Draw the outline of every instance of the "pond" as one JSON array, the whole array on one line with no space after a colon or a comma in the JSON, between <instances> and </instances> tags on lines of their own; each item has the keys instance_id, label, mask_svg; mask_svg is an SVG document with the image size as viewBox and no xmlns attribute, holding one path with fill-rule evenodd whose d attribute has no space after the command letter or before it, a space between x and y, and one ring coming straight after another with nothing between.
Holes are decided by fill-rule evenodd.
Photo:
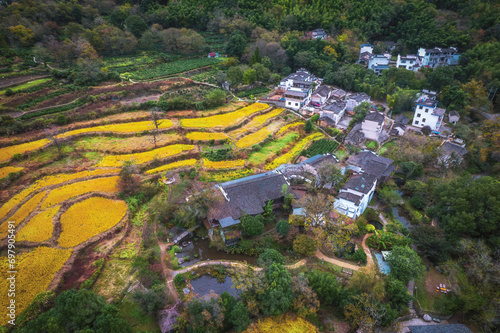
<instances>
[{"instance_id":1,"label":"pond","mask_svg":"<svg viewBox=\"0 0 500 333\"><path fill-rule=\"evenodd\" d=\"M188 246L182 247L182 253L176 254L176 258L183 258L189 256L191 260L178 265L182 267L187 267L192 265L200 261L211 260L236 260L244 262L246 261L248 264L255 265L257 264L257 257L249 256L241 254L229 254L223 251L218 251L215 247L210 248L209 245L210 241L207 236L205 239L199 239L196 243L193 238L189 239L185 239L182 243L186 242ZM195 259L195 253L198 256Z\"/></svg>"},{"instance_id":2,"label":"pond","mask_svg":"<svg viewBox=\"0 0 500 333\"><path fill-rule=\"evenodd\" d=\"M410 230L413 227L410 220L403 215L402 214L400 211L401 208L399 207L392 207L392 211L394 215L395 218L403 224L406 228Z\"/></svg>"},{"instance_id":3,"label":"pond","mask_svg":"<svg viewBox=\"0 0 500 333\"><path fill-rule=\"evenodd\" d=\"M381 222L373 220L366 222L374 226L376 230L382 230L383 228L383 224Z\"/></svg>"},{"instance_id":4,"label":"pond","mask_svg":"<svg viewBox=\"0 0 500 333\"><path fill-rule=\"evenodd\" d=\"M373 254L375 254L379 268L380 268L380 272L384 274L388 274L390 272L390 268L386 261L384 261L383 256L381 253L376 252Z\"/></svg>"},{"instance_id":5,"label":"pond","mask_svg":"<svg viewBox=\"0 0 500 333\"><path fill-rule=\"evenodd\" d=\"M209 276L205 275L190 281L193 288L193 292L196 294L199 294L199 296L203 296L214 293L220 296L223 292L227 291L231 295L238 298L241 292L237 289L233 288L232 277L226 277L224 283L219 283L216 278Z\"/></svg>"}]
</instances>

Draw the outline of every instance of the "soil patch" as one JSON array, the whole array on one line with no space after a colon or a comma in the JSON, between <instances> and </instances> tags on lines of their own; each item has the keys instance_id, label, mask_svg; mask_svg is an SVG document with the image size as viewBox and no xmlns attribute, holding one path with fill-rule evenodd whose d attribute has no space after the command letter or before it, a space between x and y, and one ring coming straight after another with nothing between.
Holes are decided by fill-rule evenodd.
<instances>
[{"instance_id":1,"label":"soil patch","mask_svg":"<svg viewBox=\"0 0 500 333\"><path fill-rule=\"evenodd\" d=\"M2 79L0 79L0 88L11 86L16 84L20 84L24 82L38 79L49 76L47 75L26 75L24 76L13 77Z\"/></svg>"}]
</instances>

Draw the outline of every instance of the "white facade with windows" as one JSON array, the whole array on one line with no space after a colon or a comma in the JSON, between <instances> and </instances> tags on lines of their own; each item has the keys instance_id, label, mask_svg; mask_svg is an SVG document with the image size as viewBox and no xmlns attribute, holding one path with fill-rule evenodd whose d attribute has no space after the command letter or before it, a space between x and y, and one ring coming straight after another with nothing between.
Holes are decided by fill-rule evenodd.
<instances>
[{"instance_id":1,"label":"white facade with windows","mask_svg":"<svg viewBox=\"0 0 500 333\"><path fill-rule=\"evenodd\" d=\"M353 218L357 218L363 213L368 206L374 194L377 182L376 177L363 173L359 174L361 175L353 175L340 191L334 203L335 210L341 214Z\"/></svg>"},{"instance_id":2,"label":"white facade with windows","mask_svg":"<svg viewBox=\"0 0 500 333\"><path fill-rule=\"evenodd\" d=\"M398 68L404 68L408 70L416 71L420 68L421 64L419 57L415 55L400 56L399 53L396 64L397 69Z\"/></svg>"},{"instance_id":3,"label":"white facade with windows","mask_svg":"<svg viewBox=\"0 0 500 333\"><path fill-rule=\"evenodd\" d=\"M437 108L437 101L430 99L424 99L428 96L420 97L418 98L415 108L415 112L412 124L413 126L421 128L425 126L429 126L432 131L438 131L442 124L446 110L441 108Z\"/></svg>"}]
</instances>

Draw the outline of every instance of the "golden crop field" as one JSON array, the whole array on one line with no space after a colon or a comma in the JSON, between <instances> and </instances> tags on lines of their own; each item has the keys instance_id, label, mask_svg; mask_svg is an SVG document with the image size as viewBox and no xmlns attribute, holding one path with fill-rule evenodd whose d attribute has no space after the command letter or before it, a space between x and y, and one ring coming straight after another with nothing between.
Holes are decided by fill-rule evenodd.
<instances>
[{"instance_id":1,"label":"golden crop field","mask_svg":"<svg viewBox=\"0 0 500 333\"><path fill-rule=\"evenodd\" d=\"M70 249L57 249L45 247L39 247L34 250L17 257L16 262L16 314L19 314L24 311L34 298L40 293L46 290L53 279L55 274L62 268L64 264L69 258L72 252ZM6 295L8 294L9 286L9 280L7 280L9 268L8 258L4 257L0 261L0 294L3 295L0 299L0 307L5 310L8 305L9 299ZM7 325L8 316L2 315L0 319L0 325Z\"/></svg>"},{"instance_id":2,"label":"golden crop field","mask_svg":"<svg viewBox=\"0 0 500 333\"><path fill-rule=\"evenodd\" d=\"M236 160L216 161L212 161L205 159L203 159L203 164L205 168L210 169L229 169L240 168L244 166L246 161L244 160Z\"/></svg>"},{"instance_id":3,"label":"golden crop field","mask_svg":"<svg viewBox=\"0 0 500 333\"><path fill-rule=\"evenodd\" d=\"M61 234L58 241L61 247L74 247L111 228L117 224L125 215L127 211L127 204L123 201L119 200L115 200L99 197L93 197L77 203L72 206L62 215L60 220L61 224Z\"/></svg>"},{"instance_id":4,"label":"golden crop field","mask_svg":"<svg viewBox=\"0 0 500 333\"><path fill-rule=\"evenodd\" d=\"M199 118L187 119L183 119L181 122L181 126L187 128L214 128L216 127L223 128L235 125L237 124L250 115L259 111L269 108L269 105L262 103L255 103L251 105L238 110L233 112L217 115Z\"/></svg>"},{"instance_id":5,"label":"golden crop field","mask_svg":"<svg viewBox=\"0 0 500 333\"><path fill-rule=\"evenodd\" d=\"M91 192L97 192L118 193L117 183L120 176L115 176L113 177L109 177L93 179L66 185L52 190L42 204L41 209L45 209L54 205L59 204L69 199Z\"/></svg>"},{"instance_id":6,"label":"golden crop field","mask_svg":"<svg viewBox=\"0 0 500 333\"><path fill-rule=\"evenodd\" d=\"M264 140L268 135L272 133L272 130L268 127L263 127L262 129L258 130L258 131L245 136L236 142L236 146L239 148L246 148L258 143Z\"/></svg>"},{"instance_id":7,"label":"golden crop field","mask_svg":"<svg viewBox=\"0 0 500 333\"><path fill-rule=\"evenodd\" d=\"M104 125L92 127L87 127L75 130L68 131L59 135L61 138L65 138L76 135L84 133L97 133L101 132L122 133L137 133L153 129L152 128L152 121L142 121L136 122L123 123ZM162 119L158 129L167 129L173 126L172 120L167 119Z\"/></svg>"},{"instance_id":8,"label":"golden crop field","mask_svg":"<svg viewBox=\"0 0 500 333\"><path fill-rule=\"evenodd\" d=\"M310 135L303 139L296 145L287 153L280 156L267 165L266 164L266 169L269 170L273 169L279 166L279 165L287 163L291 161L293 157L297 155L308 143L317 138L319 138L323 136L323 134L319 133L315 133Z\"/></svg>"},{"instance_id":9,"label":"golden crop field","mask_svg":"<svg viewBox=\"0 0 500 333\"><path fill-rule=\"evenodd\" d=\"M24 169L24 167L16 167L9 166L1 168L0 169L0 179L2 179L9 175L11 173L18 172Z\"/></svg>"},{"instance_id":10,"label":"golden crop field","mask_svg":"<svg viewBox=\"0 0 500 333\"><path fill-rule=\"evenodd\" d=\"M46 192L41 192L35 195L19 208L8 220L10 221L14 221L15 227L21 224L39 204L42 201L46 194ZM8 224L6 220L0 227L0 239L6 238L8 230Z\"/></svg>"},{"instance_id":11,"label":"golden crop field","mask_svg":"<svg viewBox=\"0 0 500 333\"><path fill-rule=\"evenodd\" d=\"M278 131L276 135L279 135L286 132L288 129L299 126L304 124L304 122L298 121L300 122L296 122L288 124L284 126Z\"/></svg>"},{"instance_id":12,"label":"golden crop field","mask_svg":"<svg viewBox=\"0 0 500 333\"><path fill-rule=\"evenodd\" d=\"M243 133L256 127L258 127L266 122L267 120L275 117L282 113L284 110L283 108L279 108L273 110L269 112L255 117L247 124L241 128L233 131L229 133L231 135L230 136L234 137L239 135Z\"/></svg>"},{"instance_id":13,"label":"golden crop field","mask_svg":"<svg viewBox=\"0 0 500 333\"><path fill-rule=\"evenodd\" d=\"M167 171L178 168L193 166L196 164L197 160L195 159L190 159L186 160L183 160L167 164L150 170L146 171L146 174L153 174L161 172Z\"/></svg>"},{"instance_id":14,"label":"golden crop field","mask_svg":"<svg viewBox=\"0 0 500 333\"><path fill-rule=\"evenodd\" d=\"M200 132L191 132L186 134L186 137L191 140L198 141L205 141L216 140L216 141L228 139L228 136L224 133L220 133Z\"/></svg>"},{"instance_id":15,"label":"golden crop field","mask_svg":"<svg viewBox=\"0 0 500 333\"><path fill-rule=\"evenodd\" d=\"M54 215L59 211L60 206L55 206L41 212L36 215L17 233L16 238L17 241L42 242L47 240L52 237L53 229L53 219Z\"/></svg>"},{"instance_id":16,"label":"golden crop field","mask_svg":"<svg viewBox=\"0 0 500 333\"><path fill-rule=\"evenodd\" d=\"M201 177L203 181L214 182L223 182L232 180L245 177L250 175L253 174L254 170L252 169L239 169L241 170L236 170L230 171L230 170L222 172L209 172L203 173Z\"/></svg>"},{"instance_id":17,"label":"golden crop field","mask_svg":"<svg viewBox=\"0 0 500 333\"><path fill-rule=\"evenodd\" d=\"M0 149L0 162L8 161L16 154L24 154L22 153L33 151L43 147L51 142L47 139L43 139L35 141L6 147Z\"/></svg>"},{"instance_id":18,"label":"golden crop field","mask_svg":"<svg viewBox=\"0 0 500 333\"><path fill-rule=\"evenodd\" d=\"M103 158L98 164L98 166L103 167L121 167L125 161L133 161L137 164L142 164L153 161L155 158L160 160L169 157L173 156L185 151L193 150L196 147L193 145L175 144L145 152L132 154L114 155L108 155Z\"/></svg>"},{"instance_id":19,"label":"golden crop field","mask_svg":"<svg viewBox=\"0 0 500 333\"><path fill-rule=\"evenodd\" d=\"M21 202L28 196L32 193L40 189L48 186L60 184L69 181L99 175L110 175L119 173L120 169L96 169L74 173L62 173L44 177L36 182L28 188L22 191L13 197L0 208L0 220L8 214L15 206Z\"/></svg>"}]
</instances>

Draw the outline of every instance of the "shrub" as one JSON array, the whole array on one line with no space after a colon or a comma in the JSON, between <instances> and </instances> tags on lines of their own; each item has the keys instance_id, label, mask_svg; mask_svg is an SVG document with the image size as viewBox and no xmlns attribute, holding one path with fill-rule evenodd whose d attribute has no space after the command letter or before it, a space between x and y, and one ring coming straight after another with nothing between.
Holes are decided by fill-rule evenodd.
<instances>
[{"instance_id":1,"label":"shrub","mask_svg":"<svg viewBox=\"0 0 500 333\"><path fill-rule=\"evenodd\" d=\"M260 215L256 216L252 216L246 215L241 218L243 231L246 236L254 236L262 234L264 230L263 218L264 217Z\"/></svg>"},{"instance_id":2,"label":"shrub","mask_svg":"<svg viewBox=\"0 0 500 333\"><path fill-rule=\"evenodd\" d=\"M306 133L310 133L313 129L313 126L311 120L307 120L305 124L304 129Z\"/></svg>"},{"instance_id":3,"label":"shrub","mask_svg":"<svg viewBox=\"0 0 500 333\"><path fill-rule=\"evenodd\" d=\"M166 303L166 299L164 294L165 286L161 284L156 284L152 289L144 291L140 290L136 290L132 295L133 300L138 303L144 312L148 313L149 315L153 315L164 307Z\"/></svg>"},{"instance_id":4,"label":"shrub","mask_svg":"<svg viewBox=\"0 0 500 333\"><path fill-rule=\"evenodd\" d=\"M311 238L305 235L299 235L295 240L293 244L293 248L295 252L308 256L311 256L315 254L317 250L317 245L315 241Z\"/></svg>"},{"instance_id":5,"label":"shrub","mask_svg":"<svg viewBox=\"0 0 500 333\"><path fill-rule=\"evenodd\" d=\"M276 232L282 236L282 237L286 237L290 229L290 225L288 221L286 220L280 220L276 225Z\"/></svg>"},{"instance_id":6,"label":"shrub","mask_svg":"<svg viewBox=\"0 0 500 333\"><path fill-rule=\"evenodd\" d=\"M423 197L419 195L414 195L409 201L410 204L417 209L421 210L422 209L424 208L426 203L424 198Z\"/></svg>"},{"instance_id":7,"label":"shrub","mask_svg":"<svg viewBox=\"0 0 500 333\"><path fill-rule=\"evenodd\" d=\"M174 278L174 283L176 287L181 288L185 286L186 284L186 282L183 274L181 273L182 274L177 274Z\"/></svg>"},{"instance_id":8,"label":"shrub","mask_svg":"<svg viewBox=\"0 0 500 333\"><path fill-rule=\"evenodd\" d=\"M367 262L367 256L363 249L359 249L357 250L356 250L353 256L355 260L360 262L365 263Z\"/></svg>"},{"instance_id":9,"label":"shrub","mask_svg":"<svg viewBox=\"0 0 500 333\"><path fill-rule=\"evenodd\" d=\"M258 265L262 267L267 266L265 267L269 266L274 263L284 264L284 258L281 254L281 253L274 249L268 249L263 253L261 254L258 260Z\"/></svg>"}]
</instances>

